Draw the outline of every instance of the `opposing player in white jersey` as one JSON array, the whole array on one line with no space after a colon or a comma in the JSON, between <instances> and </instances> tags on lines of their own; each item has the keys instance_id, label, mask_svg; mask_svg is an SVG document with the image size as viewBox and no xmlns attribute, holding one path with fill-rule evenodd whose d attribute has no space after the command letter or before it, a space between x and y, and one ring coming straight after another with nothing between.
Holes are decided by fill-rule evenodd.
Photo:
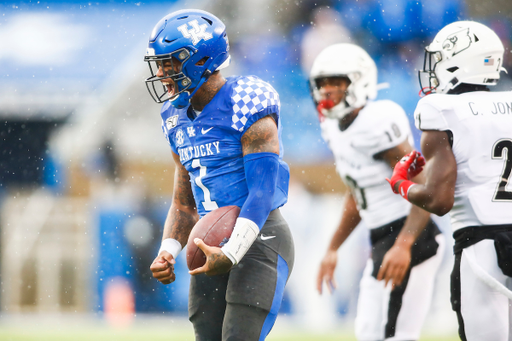
<instances>
[{"instance_id":1,"label":"opposing player in white jersey","mask_svg":"<svg viewBox=\"0 0 512 341\"><path fill-rule=\"evenodd\" d=\"M459 334L462 340L482 340L505 341L512 339L511 277L512 271L512 189L510 183L512 164L512 91L490 92L488 87L498 83L502 69L504 47L499 38L491 29L479 23L468 21L461 21L447 25L436 36L431 44L426 47L424 70L420 72L420 85L427 96L420 100L415 111L415 125L423 131L421 141L422 151L427 161L425 168L426 181L424 185L412 183L406 174L418 153L414 152L398 163L390 182L395 193L399 193L410 202L438 215L450 212L455 243L454 249L455 259L452 275L452 307L456 311L459 323Z\"/></svg>"},{"instance_id":2,"label":"opposing player in white jersey","mask_svg":"<svg viewBox=\"0 0 512 341\"><path fill-rule=\"evenodd\" d=\"M312 95L319 113L322 133L334 155L338 172L344 182L350 189L346 196L342 217L321 264L317 280L317 289L321 294L324 280L330 289L335 288L334 273L337 262L337 250L361 221L369 228L372 247L372 253L361 280L355 329L357 340L417 340L430 305L436 273L441 261L444 239L429 213L411 205L390 193L386 178L392 174L392 167L404 153L413 150L413 141L408 119L400 105L388 100L374 101L377 91L377 70L374 61L362 48L352 44L335 44L323 50L316 59L311 71L310 80Z\"/></svg>"}]
</instances>

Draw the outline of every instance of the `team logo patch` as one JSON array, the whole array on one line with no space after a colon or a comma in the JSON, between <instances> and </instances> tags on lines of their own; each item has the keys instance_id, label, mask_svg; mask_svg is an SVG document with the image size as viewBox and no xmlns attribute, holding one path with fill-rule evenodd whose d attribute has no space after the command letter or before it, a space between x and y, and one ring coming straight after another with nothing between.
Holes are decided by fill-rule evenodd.
<instances>
[{"instance_id":1,"label":"team logo patch","mask_svg":"<svg viewBox=\"0 0 512 341\"><path fill-rule=\"evenodd\" d=\"M194 137L195 135L195 128L191 126L187 127L187 133L189 137Z\"/></svg>"},{"instance_id":2,"label":"team logo patch","mask_svg":"<svg viewBox=\"0 0 512 341\"><path fill-rule=\"evenodd\" d=\"M175 137L176 145L178 146L182 146L184 143L184 134L182 130L180 128L176 133Z\"/></svg>"},{"instance_id":3,"label":"team logo patch","mask_svg":"<svg viewBox=\"0 0 512 341\"><path fill-rule=\"evenodd\" d=\"M166 119L166 126L167 130L169 130L177 126L178 120L178 115L174 115Z\"/></svg>"},{"instance_id":4,"label":"team logo patch","mask_svg":"<svg viewBox=\"0 0 512 341\"><path fill-rule=\"evenodd\" d=\"M187 38L191 39L193 45L195 45L202 40L208 40L213 37L211 33L206 32L207 24L199 25L197 20L193 20L180 26L179 25L178 29L186 39ZM187 29L189 24L193 28Z\"/></svg>"}]
</instances>

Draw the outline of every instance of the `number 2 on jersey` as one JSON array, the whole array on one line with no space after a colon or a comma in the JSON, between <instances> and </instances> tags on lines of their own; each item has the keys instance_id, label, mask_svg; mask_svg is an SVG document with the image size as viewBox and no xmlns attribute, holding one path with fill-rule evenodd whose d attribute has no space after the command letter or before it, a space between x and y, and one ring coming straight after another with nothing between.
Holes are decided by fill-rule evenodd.
<instances>
[{"instance_id":1,"label":"number 2 on jersey","mask_svg":"<svg viewBox=\"0 0 512 341\"><path fill-rule=\"evenodd\" d=\"M493 201L512 201L512 192L506 190L506 187L509 182L512 169L512 139L499 139L494 145L492 149L492 159L505 159L505 163L502 174L501 174Z\"/></svg>"},{"instance_id":2,"label":"number 2 on jersey","mask_svg":"<svg viewBox=\"0 0 512 341\"><path fill-rule=\"evenodd\" d=\"M200 164L200 160L195 158L192 162L192 167L195 168L200 168L200 174L199 176L195 178L195 181L196 185L202 189L204 194L204 201L202 202L203 206L206 211L210 211L214 210L218 208L218 206L216 202L211 200L211 194L208 188L202 183L202 179L203 179L207 172L207 167Z\"/></svg>"}]
</instances>

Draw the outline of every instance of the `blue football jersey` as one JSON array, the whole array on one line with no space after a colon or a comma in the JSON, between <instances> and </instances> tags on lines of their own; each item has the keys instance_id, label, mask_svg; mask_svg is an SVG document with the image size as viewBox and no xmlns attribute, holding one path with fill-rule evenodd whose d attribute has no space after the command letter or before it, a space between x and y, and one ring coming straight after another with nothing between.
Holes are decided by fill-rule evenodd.
<instances>
[{"instance_id":1,"label":"blue football jersey","mask_svg":"<svg viewBox=\"0 0 512 341\"><path fill-rule=\"evenodd\" d=\"M227 77L227 81L215 96L196 118L190 105L182 109L175 109L169 101L164 104L161 111L163 132L171 147L189 173L194 197L199 215L202 216L216 208L231 205L242 207L248 196L248 189L245 176L241 139L246 130L260 118L270 115L277 121L280 148L278 182L273 201L272 210L285 204L287 200L289 180L289 167L282 159L283 153L281 134L280 107L279 95L271 85L254 76Z\"/></svg>"}]
</instances>

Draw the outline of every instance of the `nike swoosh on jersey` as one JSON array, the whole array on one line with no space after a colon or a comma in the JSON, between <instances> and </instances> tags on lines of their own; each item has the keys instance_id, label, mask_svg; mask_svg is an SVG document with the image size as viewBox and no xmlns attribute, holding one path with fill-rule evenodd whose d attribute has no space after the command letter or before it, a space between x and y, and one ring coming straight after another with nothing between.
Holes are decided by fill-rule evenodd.
<instances>
[{"instance_id":1,"label":"nike swoosh on jersey","mask_svg":"<svg viewBox=\"0 0 512 341\"><path fill-rule=\"evenodd\" d=\"M261 240L266 240L271 239L276 237L275 235L273 236L266 236L262 234L261 236Z\"/></svg>"},{"instance_id":2,"label":"nike swoosh on jersey","mask_svg":"<svg viewBox=\"0 0 512 341\"><path fill-rule=\"evenodd\" d=\"M203 127L201 131L203 135L207 133L212 129L213 129L213 127L209 127L211 128L205 130Z\"/></svg>"}]
</instances>

